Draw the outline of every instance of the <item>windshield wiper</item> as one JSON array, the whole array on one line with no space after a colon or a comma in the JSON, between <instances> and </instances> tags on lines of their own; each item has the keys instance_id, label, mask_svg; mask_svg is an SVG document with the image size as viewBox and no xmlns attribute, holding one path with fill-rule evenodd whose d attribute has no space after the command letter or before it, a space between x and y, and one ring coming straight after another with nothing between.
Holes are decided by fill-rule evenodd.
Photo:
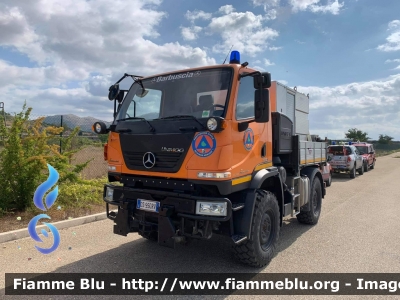
<instances>
[{"instance_id":1,"label":"windshield wiper","mask_svg":"<svg viewBox=\"0 0 400 300\"><path fill-rule=\"evenodd\" d=\"M133 119L141 120L145 121L148 125L150 129L151 132L154 132L155 130L155 129L151 124L149 121L144 118L140 117L127 117L129 118L125 118L117 120L118 121L132 120Z\"/></svg>"},{"instance_id":2,"label":"windshield wiper","mask_svg":"<svg viewBox=\"0 0 400 300\"><path fill-rule=\"evenodd\" d=\"M157 119L154 120L169 119L175 119L186 118L190 118L194 120L199 124L203 127L201 128L206 128L205 125L200 122L197 118L192 115L176 115L172 116L164 117Z\"/></svg>"}]
</instances>

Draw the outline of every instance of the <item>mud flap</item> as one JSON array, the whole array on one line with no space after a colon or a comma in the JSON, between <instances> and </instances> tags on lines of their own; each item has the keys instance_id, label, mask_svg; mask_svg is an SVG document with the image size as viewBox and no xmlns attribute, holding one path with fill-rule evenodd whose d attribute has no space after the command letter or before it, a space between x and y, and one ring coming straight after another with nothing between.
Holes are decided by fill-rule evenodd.
<instances>
[{"instance_id":1,"label":"mud flap","mask_svg":"<svg viewBox=\"0 0 400 300\"><path fill-rule=\"evenodd\" d=\"M159 211L158 224L158 241L159 245L171 248L175 248L175 239L173 238L175 235L175 227L170 218L174 210L174 207L168 206L162 206L160 213Z\"/></svg>"},{"instance_id":2,"label":"mud flap","mask_svg":"<svg viewBox=\"0 0 400 300\"><path fill-rule=\"evenodd\" d=\"M125 236L130 232L129 220L129 216L128 203L126 202L118 206L118 212L114 220L115 223L114 228L114 234Z\"/></svg>"}]
</instances>

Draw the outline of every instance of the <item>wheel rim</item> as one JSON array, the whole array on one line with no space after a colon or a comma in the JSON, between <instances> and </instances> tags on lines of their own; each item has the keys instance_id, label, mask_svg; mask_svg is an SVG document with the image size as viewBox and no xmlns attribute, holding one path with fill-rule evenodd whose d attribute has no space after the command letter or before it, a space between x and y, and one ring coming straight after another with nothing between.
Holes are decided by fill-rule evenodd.
<instances>
[{"instance_id":1,"label":"wheel rim","mask_svg":"<svg viewBox=\"0 0 400 300\"><path fill-rule=\"evenodd\" d=\"M313 208L314 214L317 214L318 212L318 196L316 191L314 191L313 196Z\"/></svg>"},{"instance_id":2,"label":"wheel rim","mask_svg":"<svg viewBox=\"0 0 400 300\"><path fill-rule=\"evenodd\" d=\"M261 247L265 252L271 246L273 238L274 238L274 221L275 219L272 212L268 211L263 214L261 221L260 228L260 241Z\"/></svg>"}]
</instances>

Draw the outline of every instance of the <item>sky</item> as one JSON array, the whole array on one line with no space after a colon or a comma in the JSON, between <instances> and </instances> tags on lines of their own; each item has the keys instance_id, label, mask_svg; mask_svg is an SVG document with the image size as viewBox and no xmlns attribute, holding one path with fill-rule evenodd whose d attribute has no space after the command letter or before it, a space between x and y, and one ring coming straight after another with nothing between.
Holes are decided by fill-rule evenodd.
<instances>
[{"instance_id":1,"label":"sky","mask_svg":"<svg viewBox=\"0 0 400 300\"><path fill-rule=\"evenodd\" d=\"M0 0L0 95L7 112L20 112L25 101L32 109L32 115L74 114L82 117L91 116L108 121L112 120L113 104L107 98L109 86L114 83L125 73L146 76L158 73L222 63L231 48L241 52L241 60L249 62L249 66L271 73L271 78L310 96L310 133L334 139L342 139L349 128L357 128L368 133L369 138L378 139L379 134L386 134L400 141L400 1L396 0L247 0L226 1L161 0ZM127 88L131 83L128 77L124 82Z\"/></svg>"}]
</instances>

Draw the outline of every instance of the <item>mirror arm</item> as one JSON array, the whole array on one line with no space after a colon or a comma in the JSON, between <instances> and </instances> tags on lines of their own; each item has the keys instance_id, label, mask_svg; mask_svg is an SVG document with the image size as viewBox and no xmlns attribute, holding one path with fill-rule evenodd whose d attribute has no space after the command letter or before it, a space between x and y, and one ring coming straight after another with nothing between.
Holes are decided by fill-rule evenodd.
<instances>
[{"instance_id":1,"label":"mirror arm","mask_svg":"<svg viewBox=\"0 0 400 300\"><path fill-rule=\"evenodd\" d=\"M262 76L261 72L257 71L254 71L256 72L241 74L239 74L239 80L244 77L250 76L255 77L253 76L258 75Z\"/></svg>"}]
</instances>

